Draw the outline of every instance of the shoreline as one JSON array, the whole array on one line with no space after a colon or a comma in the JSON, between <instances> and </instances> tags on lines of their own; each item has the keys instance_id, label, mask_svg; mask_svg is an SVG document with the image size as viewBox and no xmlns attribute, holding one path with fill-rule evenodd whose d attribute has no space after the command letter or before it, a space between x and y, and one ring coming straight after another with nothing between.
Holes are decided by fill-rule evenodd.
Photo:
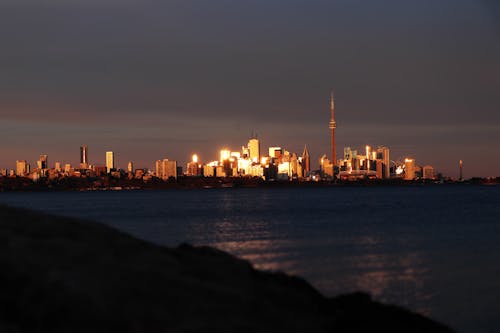
<instances>
[{"instance_id":1,"label":"shoreline","mask_svg":"<svg viewBox=\"0 0 500 333\"><path fill-rule=\"evenodd\" d=\"M45 179L35 182L28 178L19 178L0 177L0 192L20 192L27 191L31 192L56 191L104 191L155 190L176 189L180 190L193 189L253 188L317 188L340 187L400 187L423 186L494 186L500 184L500 177L494 178L474 178L463 181L445 181L423 180L406 181L401 179L377 180L370 179L351 181L301 181L297 180L285 181L266 181L259 178L231 177L218 178L214 177L180 177L175 180L164 181L157 179L146 181L135 179L116 179L112 177L100 178L73 177L60 180L53 180Z\"/></svg>"}]
</instances>

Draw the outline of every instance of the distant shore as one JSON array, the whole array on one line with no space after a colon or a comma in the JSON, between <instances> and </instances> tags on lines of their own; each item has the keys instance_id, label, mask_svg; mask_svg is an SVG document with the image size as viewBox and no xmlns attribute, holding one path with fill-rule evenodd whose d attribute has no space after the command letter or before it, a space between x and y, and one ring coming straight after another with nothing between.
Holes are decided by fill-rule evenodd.
<instances>
[{"instance_id":1,"label":"distant shore","mask_svg":"<svg viewBox=\"0 0 500 333\"><path fill-rule=\"evenodd\" d=\"M145 181L141 179L117 178L110 176L103 177L67 177L59 179L50 179L42 178L35 182L28 178L22 177L0 177L0 191L88 191L111 190L150 190L173 189L201 189L224 188L261 188L304 187L310 188L321 187L371 186L409 186L476 185L500 185L500 177L494 178L473 178L463 181L443 180L439 181L433 180L415 180L409 181L398 178L390 179L364 179L351 181L341 180L331 180L309 181L299 180L283 181L265 180L261 178L239 177L187 177L183 176L176 179L164 180L155 178Z\"/></svg>"},{"instance_id":2,"label":"distant shore","mask_svg":"<svg viewBox=\"0 0 500 333\"><path fill-rule=\"evenodd\" d=\"M5 332L222 332L365 332L369 331L398 332L452 332L449 328L434 321L401 308L372 301L368 294L357 293L330 298L324 297L304 280L281 273L272 273L255 270L249 263L213 248L184 245L174 248L158 246L134 238L101 224L48 215L0 205L0 331Z\"/></svg>"}]
</instances>

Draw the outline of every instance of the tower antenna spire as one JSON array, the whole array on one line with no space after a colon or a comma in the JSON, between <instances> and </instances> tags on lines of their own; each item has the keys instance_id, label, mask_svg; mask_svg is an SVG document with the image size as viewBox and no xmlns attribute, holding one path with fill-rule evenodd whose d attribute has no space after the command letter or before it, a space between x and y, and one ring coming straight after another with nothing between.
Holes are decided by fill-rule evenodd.
<instances>
[{"instance_id":1,"label":"tower antenna spire","mask_svg":"<svg viewBox=\"0 0 500 333\"><path fill-rule=\"evenodd\" d=\"M331 116L329 124L329 126L331 133L331 161L334 167L335 165L336 167L336 155L335 134L336 124L334 116L335 110L334 90L332 88L330 99L330 108Z\"/></svg>"},{"instance_id":2,"label":"tower antenna spire","mask_svg":"<svg viewBox=\"0 0 500 333\"><path fill-rule=\"evenodd\" d=\"M334 98L334 91L332 88L330 99L330 104L331 116L331 120L335 121L334 120L335 103Z\"/></svg>"}]
</instances>

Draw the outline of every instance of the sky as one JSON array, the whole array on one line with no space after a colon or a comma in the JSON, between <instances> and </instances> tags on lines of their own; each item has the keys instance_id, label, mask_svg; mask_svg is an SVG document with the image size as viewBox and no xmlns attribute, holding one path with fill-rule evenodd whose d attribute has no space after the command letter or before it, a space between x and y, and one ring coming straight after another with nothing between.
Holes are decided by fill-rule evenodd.
<instances>
[{"instance_id":1,"label":"sky","mask_svg":"<svg viewBox=\"0 0 500 333\"><path fill-rule=\"evenodd\" d=\"M365 145L385 145L391 149L391 159L396 161L412 156L419 165L430 164L445 175L458 177L458 160L464 160L464 176L500 176L500 3L495 0L117 0L1 0L0 8L0 168L14 168L15 160L25 159L34 164L41 153L49 155L49 162L79 164L79 146L85 143L89 148L89 159L92 164L105 164L105 151L114 150L118 166L125 168L131 159L136 167L153 167L155 159L169 158L184 163L196 152L204 162L217 159L218 151L225 146L238 151L256 131L264 151L270 146L281 146L290 151L301 153L306 143L314 160L329 152L329 95L333 88L336 96L337 152L339 158L345 145L362 151Z\"/></svg>"}]
</instances>

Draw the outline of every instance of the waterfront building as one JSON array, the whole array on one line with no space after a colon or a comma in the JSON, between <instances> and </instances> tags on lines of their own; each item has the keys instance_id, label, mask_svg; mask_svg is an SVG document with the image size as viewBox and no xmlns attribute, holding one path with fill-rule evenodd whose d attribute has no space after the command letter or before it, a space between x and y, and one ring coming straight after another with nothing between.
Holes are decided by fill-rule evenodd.
<instances>
[{"instance_id":1,"label":"waterfront building","mask_svg":"<svg viewBox=\"0 0 500 333\"><path fill-rule=\"evenodd\" d=\"M115 168L114 163L114 153L111 151L107 151L106 154L106 165L107 173L108 173L112 172L110 171Z\"/></svg>"},{"instance_id":2,"label":"waterfront building","mask_svg":"<svg viewBox=\"0 0 500 333\"><path fill-rule=\"evenodd\" d=\"M66 173L70 173L71 169L71 165L69 164L65 164L64 168L64 172Z\"/></svg>"},{"instance_id":3,"label":"waterfront building","mask_svg":"<svg viewBox=\"0 0 500 333\"><path fill-rule=\"evenodd\" d=\"M134 169L133 166L133 162L131 161L129 161L127 167L128 174L129 173L133 173Z\"/></svg>"},{"instance_id":4,"label":"waterfront building","mask_svg":"<svg viewBox=\"0 0 500 333\"><path fill-rule=\"evenodd\" d=\"M62 171L61 164L60 162L56 162L55 165L55 167L54 167L57 172L61 172Z\"/></svg>"}]
</instances>

